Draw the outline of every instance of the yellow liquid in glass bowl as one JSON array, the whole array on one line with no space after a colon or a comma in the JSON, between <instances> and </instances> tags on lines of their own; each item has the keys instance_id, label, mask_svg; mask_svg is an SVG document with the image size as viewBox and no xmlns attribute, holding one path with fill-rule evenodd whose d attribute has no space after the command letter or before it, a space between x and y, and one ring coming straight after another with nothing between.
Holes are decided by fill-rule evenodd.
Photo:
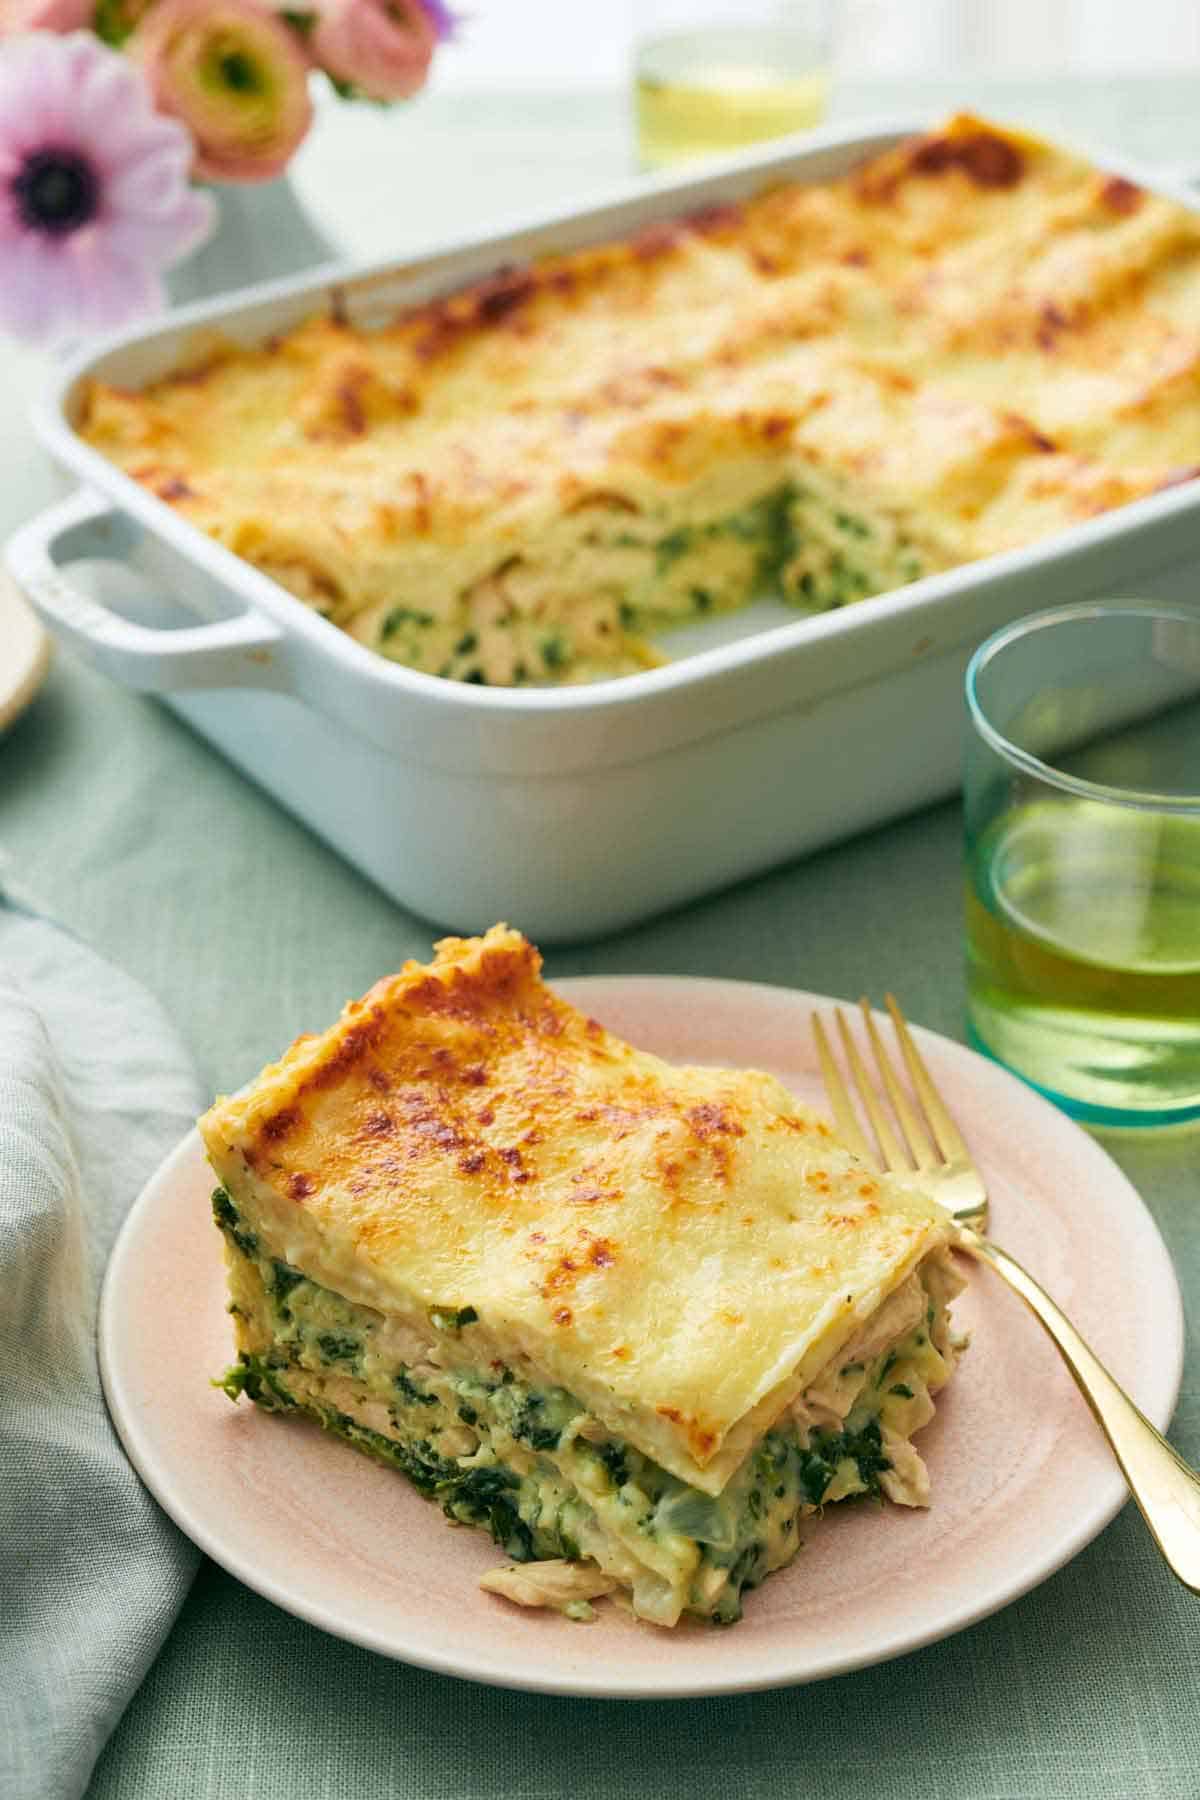
<instances>
[{"instance_id":1,"label":"yellow liquid in glass bowl","mask_svg":"<svg viewBox=\"0 0 1200 1800\"><path fill-rule=\"evenodd\" d=\"M826 116L831 76L824 52L808 37L789 31L724 29L667 35L644 43L638 51L634 99L638 154L643 167L655 168L682 160L720 154L816 125Z\"/></svg>"}]
</instances>

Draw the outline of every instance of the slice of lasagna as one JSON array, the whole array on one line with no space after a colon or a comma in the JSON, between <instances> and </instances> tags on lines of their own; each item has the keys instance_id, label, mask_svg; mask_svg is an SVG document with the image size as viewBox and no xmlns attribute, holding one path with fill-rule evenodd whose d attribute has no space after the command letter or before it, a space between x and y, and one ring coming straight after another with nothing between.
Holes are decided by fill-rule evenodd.
<instances>
[{"instance_id":1,"label":"slice of lasagna","mask_svg":"<svg viewBox=\"0 0 1200 1800\"><path fill-rule=\"evenodd\" d=\"M487 1528L513 1561L483 1584L520 1602L583 1610L596 1594L622 1589L639 1617L672 1626L685 1611L725 1623L740 1616L740 1595L794 1555L802 1515L850 1495L881 1494L908 1506L927 1502L927 1473L911 1442L956 1360L946 1303L960 1284L950 1261L948 1217L921 1191L875 1176L773 1078L761 1072L673 1066L625 1044L543 985L537 951L518 933L500 925L480 939L443 941L431 966L410 963L351 1004L330 1031L299 1040L247 1089L206 1113L200 1127L219 1182L213 1212L224 1235L239 1360L221 1385L271 1411L296 1409L404 1474L454 1520Z\"/></svg>"}]
</instances>

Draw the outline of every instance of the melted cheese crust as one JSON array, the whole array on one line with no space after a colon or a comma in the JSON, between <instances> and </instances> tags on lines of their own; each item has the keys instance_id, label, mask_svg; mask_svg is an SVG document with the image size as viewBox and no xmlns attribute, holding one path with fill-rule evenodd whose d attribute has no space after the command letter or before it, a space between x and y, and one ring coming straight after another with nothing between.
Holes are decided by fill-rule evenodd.
<instances>
[{"instance_id":1,"label":"melted cheese crust","mask_svg":"<svg viewBox=\"0 0 1200 1800\"><path fill-rule=\"evenodd\" d=\"M499 925L479 940L445 939L430 967L411 963L348 1006L331 1031L299 1041L242 1094L217 1103L199 1123L211 1160L243 1219L272 1254L344 1297L388 1316L402 1360L417 1362L433 1339L445 1366L500 1365L575 1394L607 1428L701 1490L717 1494L756 1440L923 1260L948 1243L947 1216L922 1192L874 1176L832 1137L829 1127L764 1072L672 1066L634 1049L558 998L540 979L540 957L520 934Z\"/></svg>"},{"instance_id":2,"label":"melted cheese crust","mask_svg":"<svg viewBox=\"0 0 1200 1800\"><path fill-rule=\"evenodd\" d=\"M742 205L654 225L632 239L548 257L403 313L380 331L321 316L254 350L208 343L191 367L135 393L94 382L82 401L81 434L180 512L373 649L431 673L487 683L557 682L630 672L662 658L655 634L700 612L730 610L768 589L814 611L895 587L928 572L1028 543L1197 473L1200 462L1200 221L1193 213L1036 140L963 116L827 185L781 184Z\"/></svg>"}]
</instances>

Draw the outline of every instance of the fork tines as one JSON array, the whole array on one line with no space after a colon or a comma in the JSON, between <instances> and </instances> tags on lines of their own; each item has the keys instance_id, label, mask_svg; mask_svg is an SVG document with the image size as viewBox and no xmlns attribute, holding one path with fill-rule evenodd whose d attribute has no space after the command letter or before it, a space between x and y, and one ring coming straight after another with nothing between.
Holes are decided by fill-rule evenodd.
<instances>
[{"instance_id":1,"label":"fork tines","mask_svg":"<svg viewBox=\"0 0 1200 1800\"><path fill-rule=\"evenodd\" d=\"M886 1167L894 1170L911 1168L924 1173L940 1166L934 1143L946 1162L968 1157L967 1148L938 1093L893 994L885 997L905 1067L925 1117L914 1105L885 1046L866 998L860 1000L860 1011L882 1085L904 1138L903 1145L892 1125L840 1007L834 1009L844 1055ZM823 1078L839 1134L864 1159L878 1166L880 1156L872 1151L860 1127L848 1089L834 1059L820 1018L814 1018L813 1027Z\"/></svg>"}]
</instances>

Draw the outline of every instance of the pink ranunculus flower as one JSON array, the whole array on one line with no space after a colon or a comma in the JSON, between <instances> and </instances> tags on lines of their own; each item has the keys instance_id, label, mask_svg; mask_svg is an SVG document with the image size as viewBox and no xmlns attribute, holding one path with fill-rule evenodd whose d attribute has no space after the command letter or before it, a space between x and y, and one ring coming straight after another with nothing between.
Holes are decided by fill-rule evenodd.
<instances>
[{"instance_id":1,"label":"pink ranunculus flower","mask_svg":"<svg viewBox=\"0 0 1200 1800\"><path fill-rule=\"evenodd\" d=\"M310 62L297 36L273 9L253 0L157 0L141 20L127 47L139 59L158 108L184 120L196 143L194 173L205 179L233 182L258 182L278 177L307 132L313 115L308 86Z\"/></svg>"},{"instance_id":2,"label":"pink ranunculus flower","mask_svg":"<svg viewBox=\"0 0 1200 1800\"><path fill-rule=\"evenodd\" d=\"M41 30L59 33L65 33L91 26L97 0L0 0L0 37Z\"/></svg>"},{"instance_id":3,"label":"pink ranunculus flower","mask_svg":"<svg viewBox=\"0 0 1200 1800\"><path fill-rule=\"evenodd\" d=\"M416 92L425 83L439 38L439 19L419 0L322 0L308 41L314 61L337 81L346 83L368 98L381 101L404 99Z\"/></svg>"},{"instance_id":4,"label":"pink ranunculus flower","mask_svg":"<svg viewBox=\"0 0 1200 1800\"><path fill-rule=\"evenodd\" d=\"M160 273L208 236L216 219L213 203L188 185L192 146L184 128L155 112L137 68L87 32L66 35L34 34L7 45L0 60L0 329L41 340L114 327L161 308L165 299Z\"/></svg>"}]
</instances>

